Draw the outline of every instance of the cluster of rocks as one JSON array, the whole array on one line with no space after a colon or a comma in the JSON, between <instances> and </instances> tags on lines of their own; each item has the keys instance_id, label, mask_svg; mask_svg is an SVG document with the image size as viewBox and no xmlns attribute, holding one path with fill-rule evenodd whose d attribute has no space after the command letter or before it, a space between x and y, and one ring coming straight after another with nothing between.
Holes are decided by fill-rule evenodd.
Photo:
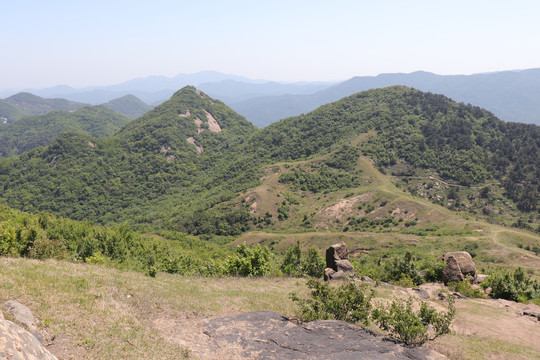
<instances>
[{"instance_id":1,"label":"cluster of rocks","mask_svg":"<svg viewBox=\"0 0 540 360\"><path fill-rule=\"evenodd\" d=\"M446 265L443 271L443 281L446 286L450 282L458 282L467 280L474 284L478 284L486 280L487 275L479 274L470 254L464 251L450 252L443 255L438 261L445 261ZM332 245L326 250L326 268L324 274L324 281L335 280L342 280L358 278L355 274L351 263L349 259L349 253L346 245L343 241ZM412 288L413 292L418 296L425 299L429 298L429 294L424 290L417 288ZM375 283L375 281L366 276L363 276L359 279L364 282ZM454 297L461 298L466 298L455 292ZM446 295L441 293L438 298L446 297ZM381 283L382 286L387 283Z\"/></svg>"},{"instance_id":2,"label":"cluster of rocks","mask_svg":"<svg viewBox=\"0 0 540 360\"><path fill-rule=\"evenodd\" d=\"M354 272L353 267L349 259L349 253L346 244L342 241L341 243L335 244L329 247L326 251L326 268L324 274L324 281L333 280L343 280L355 276Z\"/></svg>"},{"instance_id":3,"label":"cluster of rocks","mask_svg":"<svg viewBox=\"0 0 540 360\"><path fill-rule=\"evenodd\" d=\"M19 360L27 359L54 360L58 359L43 346L43 340L38 330L35 319L30 309L23 304L13 300L4 303L4 308L6 312L17 324L4 318L4 314L0 310L0 359L7 359Z\"/></svg>"}]
</instances>

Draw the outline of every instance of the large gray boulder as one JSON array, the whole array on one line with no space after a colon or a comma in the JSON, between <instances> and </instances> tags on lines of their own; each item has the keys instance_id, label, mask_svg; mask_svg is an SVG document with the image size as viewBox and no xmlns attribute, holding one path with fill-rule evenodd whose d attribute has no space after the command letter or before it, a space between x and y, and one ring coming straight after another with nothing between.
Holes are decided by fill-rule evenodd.
<instances>
[{"instance_id":1,"label":"large gray boulder","mask_svg":"<svg viewBox=\"0 0 540 360\"><path fill-rule=\"evenodd\" d=\"M349 260L348 254L348 250L346 244L342 241L341 243L335 244L329 247L326 251L326 264L325 275L324 277L325 281L332 280L343 280L350 276L354 276L353 267Z\"/></svg>"},{"instance_id":2,"label":"large gray boulder","mask_svg":"<svg viewBox=\"0 0 540 360\"><path fill-rule=\"evenodd\" d=\"M8 320L0 320L0 359L21 360L57 360L57 358L46 349L35 336L28 331Z\"/></svg>"},{"instance_id":3,"label":"large gray boulder","mask_svg":"<svg viewBox=\"0 0 540 360\"><path fill-rule=\"evenodd\" d=\"M475 265L470 254L464 251L458 252L450 252L443 255L443 259L446 263L446 266L443 272L443 281L446 285L448 282L459 281L463 281L468 277L471 282L475 282L477 278L477 270Z\"/></svg>"}]
</instances>

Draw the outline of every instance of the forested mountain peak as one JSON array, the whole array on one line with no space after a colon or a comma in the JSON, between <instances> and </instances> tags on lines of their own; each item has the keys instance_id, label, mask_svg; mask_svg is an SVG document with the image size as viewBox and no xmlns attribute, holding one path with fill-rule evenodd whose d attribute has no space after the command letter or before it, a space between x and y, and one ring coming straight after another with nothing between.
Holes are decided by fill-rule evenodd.
<instances>
[{"instance_id":1,"label":"forested mountain peak","mask_svg":"<svg viewBox=\"0 0 540 360\"><path fill-rule=\"evenodd\" d=\"M221 147L230 145L231 141L235 142L250 135L256 131L256 127L220 101L212 99L204 93L191 86L186 86L175 93L170 99L124 127L118 135L140 145L148 150L165 149L191 150L201 154L208 147Z\"/></svg>"}]
</instances>

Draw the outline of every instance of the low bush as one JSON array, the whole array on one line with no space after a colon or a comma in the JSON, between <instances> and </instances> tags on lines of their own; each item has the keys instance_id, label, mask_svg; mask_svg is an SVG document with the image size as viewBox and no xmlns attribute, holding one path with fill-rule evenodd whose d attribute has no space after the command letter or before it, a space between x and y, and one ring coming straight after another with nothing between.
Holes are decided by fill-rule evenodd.
<instances>
[{"instance_id":1,"label":"low bush","mask_svg":"<svg viewBox=\"0 0 540 360\"><path fill-rule=\"evenodd\" d=\"M262 276L267 275L270 271L270 252L268 248L264 246L260 246L259 244L249 247L244 244L238 246L235 255L228 258L224 266L224 272L226 275L249 276Z\"/></svg>"},{"instance_id":2,"label":"low bush","mask_svg":"<svg viewBox=\"0 0 540 360\"><path fill-rule=\"evenodd\" d=\"M453 303L452 297L449 297L449 311L444 313L439 313L432 307L422 302L418 311L414 311L412 307L412 299L402 300L401 299L395 300L389 305L378 305L372 312L373 321L383 330L388 332L397 339L410 346L420 346L429 339L428 329L428 325L432 325L435 330L435 334L433 338L450 332L450 325L455 315L455 309Z\"/></svg>"},{"instance_id":3,"label":"low bush","mask_svg":"<svg viewBox=\"0 0 540 360\"><path fill-rule=\"evenodd\" d=\"M448 303L449 311L440 313L423 301L418 311L414 311L412 305L412 298L405 300L395 300L389 305L379 304L371 305L373 291L369 292L366 285L360 285L354 281L350 281L342 285L335 286L315 280L308 280L307 285L311 290L311 298L305 299L295 293L291 293L291 298L297 305L297 315L301 321L308 321L332 319L368 325L372 319L382 330L387 331L397 339L410 346L419 346L429 339L428 326L433 326L435 332L431 339L450 332L450 326L455 314L453 298L449 296Z\"/></svg>"},{"instance_id":4,"label":"low bush","mask_svg":"<svg viewBox=\"0 0 540 360\"><path fill-rule=\"evenodd\" d=\"M311 299L300 298L296 293L292 293L291 298L298 306L298 316L303 321L326 320L331 319L340 320L353 323L360 323L368 326L371 312L371 302L372 293L367 293L367 287L352 281L340 286L332 286L328 283L311 279L307 281L307 287L311 289Z\"/></svg>"},{"instance_id":5,"label":"low bush","mask_svg":"<svg viewBox=\"0 0 540 360\"><path fill-rule=\"evenodd\" d=\"M289 248L286 253L280 268L285 274L292 276L303 276L320 277L324 276L325 262L323 258L315 248L309 248L307 254L303 256L300 245L298 241L296 245Z\"/></svg>"},{"instance_id":6,"label":"low bush","mask_svg":"<svg viewBox=\"0 0 540 360\"><path fill-rule=\"evenodd\" d=\"M531 279L529 275L525 273L521 267L519 267L511 273L511 271L501 270L493 271L485 282L480 285L485 289L491 286L492 290L491 296L494 298L500 298L515 301L520 301L524 302L530 300L540 299L540 283L536 280Z\"/></svg>"},{"instance_id":7,"label":"low bush","mask_svg":"<svg viewBox=\"0 0 540 360\"><path fill-rule=\"evenodd\" d=\"M469 281L461 281L457 282L450 282L447 284L448 288L452 291L458 292L463 295L470 298L485 298L485 295L483 291L477 288L473 288Z\"/></svg>"}]
</instances>

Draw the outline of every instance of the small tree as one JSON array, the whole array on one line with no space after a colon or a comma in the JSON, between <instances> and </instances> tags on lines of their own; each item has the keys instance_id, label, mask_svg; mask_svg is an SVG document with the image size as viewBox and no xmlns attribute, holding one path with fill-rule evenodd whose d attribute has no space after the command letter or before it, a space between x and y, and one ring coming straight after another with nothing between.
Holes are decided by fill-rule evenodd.
<instances>
[{"instance_id":1,"label":"small tree","mask_svg":"<svg viewBox=\"0 0 540 360\"><path fill-rule=\"evenodd\" d=\"M263 276L269 273L270 269L269 259L270 257L270 252L268 248L257 244L248 248L245 243L238 246L235 256L229 257L226 262L225 267L225 273L230 275L249 276Z\"/></svg>"}]
</instances>

